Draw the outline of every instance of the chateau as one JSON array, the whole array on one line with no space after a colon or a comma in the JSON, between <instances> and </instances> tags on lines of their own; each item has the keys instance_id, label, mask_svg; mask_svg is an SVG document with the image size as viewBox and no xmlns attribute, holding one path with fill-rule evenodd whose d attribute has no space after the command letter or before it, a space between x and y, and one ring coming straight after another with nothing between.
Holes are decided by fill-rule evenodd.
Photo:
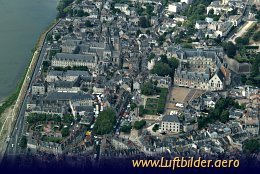
<instances>
[{"instance_id":1,"label":"chateau","mask_svg":"<svg viewBox=\"0 0 260 174\"><path fill-rule=\"evenodd\" d=\"M215 91L224 89L226 85L229 85L230 73L229 71L222 62L222 53L216 50L206 50L186 49L182 49L176 51L175 55L180 62L179 67L176 69L174 77L174 85L204 90Z\"/></svg>"}]
</instances>

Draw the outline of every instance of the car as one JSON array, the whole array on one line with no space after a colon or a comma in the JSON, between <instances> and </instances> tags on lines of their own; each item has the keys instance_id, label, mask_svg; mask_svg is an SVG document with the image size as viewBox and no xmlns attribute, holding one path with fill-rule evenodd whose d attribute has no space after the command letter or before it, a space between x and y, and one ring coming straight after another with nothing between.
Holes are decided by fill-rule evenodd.
<instances>
[{"instance_id":1,"label":"car","mask_svg":"<svg viewBox=\"0 0 260 174\"><path fill-rule=\"evenodd\" d=\"M14 145L14 144L11 145L13 149Z\"/></svg>"}]
</instances>

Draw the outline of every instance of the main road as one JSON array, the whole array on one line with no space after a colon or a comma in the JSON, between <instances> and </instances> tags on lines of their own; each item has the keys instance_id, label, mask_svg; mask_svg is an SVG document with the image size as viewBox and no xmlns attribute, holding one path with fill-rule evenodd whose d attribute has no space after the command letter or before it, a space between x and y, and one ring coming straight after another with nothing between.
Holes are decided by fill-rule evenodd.
<instances>
[{"instance_id":1,"label":"main road","mask_svg":"<svg viewBox=\"0 0 260 174\"><path fill-rule=\"evenodd\" d=\"M29 100L29 96L33 83L38 75L39 75L40 71L48 45L46 41L46 38L49 33L53 30L53 28L59 24L61 20L60 20L54 24L46 33L43 40L42 41L40 48L39 47L35 54L36 56L39 51L39 53L35 68L33 66L33 71L31 77L25 77L24 81L28 81L29 84L25 92L26 95L21 103L21 105L15 125L12 132L11 133L9 141L8 140L6 150L5 152L5 156L8 161L11 160L10 162L12 162L15 156L19 154L20 152L19 142L24 133L25 117L26 106ZM19 91L22 92L24 91Z\"/></svg>"}]
</instances>

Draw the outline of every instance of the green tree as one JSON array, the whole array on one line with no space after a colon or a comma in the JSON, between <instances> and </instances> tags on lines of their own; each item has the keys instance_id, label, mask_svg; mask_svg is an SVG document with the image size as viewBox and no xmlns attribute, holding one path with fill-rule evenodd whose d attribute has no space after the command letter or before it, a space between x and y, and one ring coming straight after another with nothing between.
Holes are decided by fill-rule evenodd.
<instances>
[{"instance_id":1,"label":"green tree","mask_svg":"<svg viewBox=\"0 0 260 174\"><path fill-rule=\"evenodd\" d=\"M87 27L93 27L92 23L88 20L86 20L85 25Z\"/></svg>"},{"instance_id":2,"label":"green tree","mask_svg":"<svg viewBox=\"0 0 260 174\"><path fill-rule=\"evenodd\" d=\"M120 130L125 133L130 133L130 132L132 128L132 126L130 125L123 125Z\"/></svg>"},{"instance_id":3,"label":"green tree","mask_svg":"<svg viewBox=\"0 0 260 174\"><path fill-rule=\"evenodd\" d=\"M253 38L253 40L257 42L260 41L260 31L256 31L258 32L254 33Z\"/></svg>"},{"instance_id":4,"label":"green tree","mask_svg":"<svg viewBox=\"0 0 260 174\"><path fill-rule=\"evenodd\" d=\"M144 83L141 87L141 93L144 95L155 95L159 93L160 89L157 87L156 87L155 83L150 80L150 81Z\"/></svg>"},{"instance_id":5,"label":"green tree","mask_svg":"<svg viewBox=\"0 0 260 174\"><path fill-rule=\"evenodd\" d=\"M252 140L247 140L243 145L243 151L246 153L258 153L260 150L260 145L259 141L255 139L250 139Z\"/></svg>"},{"instance_id":6,"label":"green tree","mask_svg":"<svg viewBox=\"0 0 260 174\"><path fill-rule=\"evenodd\" d=\"M156 74L160 76L165 76L170 75L172 74L172 70L168 64L160 62L159 62L157 63L156 63L154 67L151 71L151 73Z\"/></svg>"},{"instance_id":7,"label":"green tree","mask_svg":"<svg viewBox=\"0 0 260 174\"><path fill-rule=\"evenodd\" d=\"M130 106L131 110L133 111L137 106L137 104L135 103L131 103Z\"/></svg>"},{"instance_id":8,"label":"green tree","mask_svg":"<svg viewBox=\"0 0 260 174\"><path fill-rule=\"evenodd\" d=\"M146 13L151 16L153 12L154 8L154 6L150 4L149 3L146 7Z\"/></svg>"},{"instance_id":9,"label":"green tree","mask_svg":"<svg viewBox=\"0 0 260 174\"><path fill-rule=\"evenodd\" d=\"M102 135L111 133L115 124L116 124L116 113L111 109L107 109L107 110L100 112L100 113L96 121L93 129L93 133L98 135Z\"/></svg>"},{"instance_id":10,"label":"green tree","mask_svg":"<svg viewBox=\"0 0 260 174\"><path fill-rule=\"evenodd\" d=\"M224 110L221 114L220 116L220 120L222 123L226 123L229 119L229 114L228 110Z\"/></svg>"},{"instance_id":11,"label":"green tree","mask_svg":"<svg viewBox=\"0 0 260 174\"><path fill-rule=\"evenodd\" d=\"M27 137L26 136L22 136L22 138L21 138L19 146L23 149L26 149L27 147Z\"/></svg>"},{"instance_id":12,"label":"green tree","mask_svg":"<svg viewBox=\"0 0 260 174\"><path fill-rule=\"evenodd\" d=\"M234 58L235 54L236 56L237 47L230 41L228 42L223 43L223 46L225 53L229 56L227 57Z\"/></svg>"},{"instance_id":13,"label":"green tree","mask_svg":"<svg viewBox=\"0 0 260 174\"><path fill-rule=\"evenodd\" d=\"M134 129L139 130L141 129L146 125L146 121L144 120L140 120L142 121L135 121L135 122L133 126Z\"/></svg>"},{"instance_id":14,"label":"green tree","mask_svg":"<svg viewBox=\"0 0 260 174\"><path fill-rule=\"evenodd\" d=\"M70 24L68 28L68 30L71 34L72 33L74 28L72 24Z\"/></svg>"},{"instance_id":15,"label":"green tree","mask_svg":"<svg viewBox=\"0 0 260 174\"><path fill-rule=\"evenodd\" d=\"M151 26L150 24L150 20L147 18L143 16L144 17L140 17L139 24L141 28L147 28Z\"/></svg>"},{"instance_id":16,"label":"green tree","mask_svg":"<svg viewBox=\"0 0 260 174\"><path fill-rule=\"evenodd\" d=\"M155 132L158 130L159 130L159 124L155 124L152 129L154 133Z\"/></svg>"},{"instance_id":17,"label":"green tree","mask_svg":"<svg viewBox=\"0 0 260 174\"><path fill-rule=\"evenodd\" d=\"M66 137L69 136L70 132L69 127L65 127L64 129L63 127L61 131L62 137Z\"/></svg>"},{"instance_id":18,"label":"green tree","mask_svg":"<svg viewBox=\"0 0 260 174\"><path fill-rule=\"evenodd\" d=\"M65 114L67 115L64 115L62 119L64 123L69 124L73 123L74 121L74 116L69 114Z\"/></svg>"}]
</instances>

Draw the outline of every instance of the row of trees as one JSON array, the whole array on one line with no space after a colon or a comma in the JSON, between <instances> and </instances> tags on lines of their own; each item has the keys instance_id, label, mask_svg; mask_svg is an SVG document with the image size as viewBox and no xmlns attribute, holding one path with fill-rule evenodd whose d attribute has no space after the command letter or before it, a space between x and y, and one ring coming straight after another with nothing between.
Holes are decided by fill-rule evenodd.
<instances>
[{"instance_id":1,"label":"row of trees","mask_svg":"<svg viewBox=\"0 0 260 174\"><path fill-rule=\"evenodd\" d=\"M67 114L62 117L62 118L58 115L42 114L31 114L27 117L27 121L30 125L32 124L36 124L38 122L46 122L51 121L58 122L62 122L69 125L70 124L73 122L74 122L74 118L73 115Z\"/></svg>"}]
</instances>

